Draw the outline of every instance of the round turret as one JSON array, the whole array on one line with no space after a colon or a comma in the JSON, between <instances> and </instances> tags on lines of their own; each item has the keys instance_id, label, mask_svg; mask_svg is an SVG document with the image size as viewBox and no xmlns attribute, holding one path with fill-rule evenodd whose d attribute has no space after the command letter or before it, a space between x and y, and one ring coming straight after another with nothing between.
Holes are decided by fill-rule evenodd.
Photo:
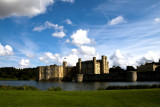
<instances>
[{"instance_id":1,"label":"round turret","mask_svg":"<svg viewBox=\"0 0 160 107\"><path fill-rule=\"evenodd\" d=\"M133 82L137 81L137 72L135 71L129 71L128 73L127 71L126 80L129 82Z\"/></svg>"}]
</instances>

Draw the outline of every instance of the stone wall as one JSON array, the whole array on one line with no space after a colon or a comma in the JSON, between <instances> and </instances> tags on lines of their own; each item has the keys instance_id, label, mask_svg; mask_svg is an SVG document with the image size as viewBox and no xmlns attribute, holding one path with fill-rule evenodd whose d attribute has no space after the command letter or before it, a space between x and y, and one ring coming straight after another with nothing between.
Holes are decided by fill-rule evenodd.
<instances>
[{"instance_id":1,"label":"stone wall","mask_svg":"<svg viewBox=\"0 0 160 107\"><path fill-rule=\"evenodd\" d=\"M118 73L102 74L84 74L83 76L83 80L84 82L95 81L128 81L132 82L137 81L160 81L160 72L156 72L156 71L154 72L130 72Z\"/></svg>"},{"instance_id":2,"label":"stone wall","mask_svg":"<svg viewBox=\"0 0 160 107\"><path fill-rule=\"evenodd\" d=\"M83 77L84 75L83 80L84 82L93 81L126 81L126 74L124 73L112 73L108 74L84 74Z\"/></svg>"},{"instance_id":3,"label":"stone wall","mask_svg":"<svg viewBox=\"0 0 160 107\"><path fill-rule=\"evenodd\" d=\"M140 72L155 71L156 67L159 67L157 65L153 64L145 64L147 65L142 65L138 67L137 66L137 71Z\"/></svg>"},{"instance_id":4,"label":"stone wall","mask_svg":"<svg viewBox=\"0 0 160 107\"><path fill-rule=\"evenodd\" d=\"M137 72L137 81L160 81L160 72L156 71L152 72L148 71L149 72Z\"/></svg>"}]
</instances>

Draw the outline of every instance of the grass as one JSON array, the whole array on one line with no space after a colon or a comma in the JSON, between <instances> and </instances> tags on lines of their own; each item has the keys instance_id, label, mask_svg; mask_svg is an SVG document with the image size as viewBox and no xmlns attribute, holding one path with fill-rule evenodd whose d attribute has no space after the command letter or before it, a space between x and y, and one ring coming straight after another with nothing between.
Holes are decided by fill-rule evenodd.
<instances>
[{"instance_id":1,"label":"grass","mask_svg":"<svg viewBox=\"0 0 160 107\"><path fill-rule=\"evenodd\" d=\"M0 106L3 107L7 106L18 107L66 107L160 107L160 100L159 102L160 96L160 89L133 89L131 90L112 90L92 91L70 91L72 92L66 91L36 91L8 90L0 90Z\"/></svg>"}]
</instances>

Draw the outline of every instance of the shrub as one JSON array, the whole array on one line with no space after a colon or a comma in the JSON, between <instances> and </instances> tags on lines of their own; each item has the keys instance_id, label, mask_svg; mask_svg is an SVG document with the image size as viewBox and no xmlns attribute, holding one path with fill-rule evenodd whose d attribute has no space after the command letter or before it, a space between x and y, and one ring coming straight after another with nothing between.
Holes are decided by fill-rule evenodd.
<instances>
[{"instance_id":1,"label":"shrub","mask_svg":"<svg viewBox=\"0 0 160 107\"><path fill-rule=\"evenodd\" d=\"M50 88L49 87L48 91L62 91L62 88L60 87L54 87L54 86Z\"/></svg>"},{"instance_id":2,"label":"shrub","mask_svg":"<svg viewBox=\"0 0 160 107\"><path fill-rule=\"evenodd\" d=\"M120 86L109 86L105 88L100 87L100 88L97 89L99 90L113 90L126 89L143 89L156 88L160 88L160 85L156 84L152 85L134 85Z\"/></svg>"},{"instance_id":3,"label":"shrub","mask_svg":"<svg viewBox=\"0 0 160 107\"><path fill-rule=\"evenodd\" d=\"M29 86L25 85L21 86L10 86L0 85L0 89L5 90L37 90L39 89L33 86Z\"/></svg>"}]
</instances>

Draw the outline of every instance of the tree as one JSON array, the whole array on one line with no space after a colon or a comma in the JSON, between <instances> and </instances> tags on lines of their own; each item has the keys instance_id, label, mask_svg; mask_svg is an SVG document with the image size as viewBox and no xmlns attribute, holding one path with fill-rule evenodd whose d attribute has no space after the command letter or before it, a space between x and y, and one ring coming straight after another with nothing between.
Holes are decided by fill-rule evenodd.
<instances>
[{"instance_id":1,"label":"tree","mask_svg":"<svg viewBox=\"0 0 160 107\"><path fill-rule=\"evenodd\" d=\"M136 69L132 66L127 66L126 72L127 71L136 71Z\"/></svg>"}]
</instances>

